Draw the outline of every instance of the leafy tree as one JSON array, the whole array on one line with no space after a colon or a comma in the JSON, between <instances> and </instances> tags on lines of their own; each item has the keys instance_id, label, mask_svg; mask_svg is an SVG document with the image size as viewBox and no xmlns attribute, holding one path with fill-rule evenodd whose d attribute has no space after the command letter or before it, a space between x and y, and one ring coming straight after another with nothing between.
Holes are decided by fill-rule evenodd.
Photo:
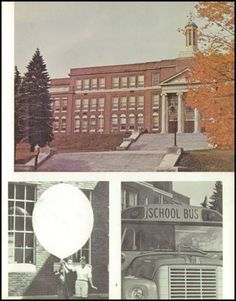
<instances>
[{"instance_id":1,"label":"leafy tree","mask_svg":"<svg viewBox=\"0 0 236 301\"><path fill-rule=\"evenodd\" d=\"M31 146L31 151L33 151L35 145L44 146L48 143L53 140L52 123L53 121L51 107L51 102L48 89L49 85L49 76L43 59L38 48L36 51L27 67L28 71L26 73L22 84L24 89L24 96L27 108L26 129L28 140Z\"/></svg>"},{"instance_id":2,"label":"leafy tree","mask_svg":"<svg viewBox=\"0 0 236 301\"><path fill-rule=\"evenodd\" d=\"M207 208L208 208L207 196L205 196L204 201L201 203L202 207Z\"/></svg>"},{"instance_id":3,"label":"leafy tree","mask_svg":"<svg viewBox=\"0 0 236 301\"><path fill-rule=\"evenodd\" d=\"M222 183L221 181L217 181L215 184L215 185L212 196L210 198L212 201L209 202L209 208L217 211L221 213L222 215L222 196L223 198L222 192L223 194L222 187Z\"/></svg>"},{"instance_id":4,"label":"leafy tree","mask_svg":"<svg viewBox=\"0 0 236 301\"><path fill-rule=\"evenodd\" d=\"M197 22L202 25L199 29L199 45L201 50L195 55L193 67L189 79L191 89L187 95L186 104L192 107L196 107L202 115L201 125L205 128L209 142L221 148L227 149L233 148L234 142L234 2L224 1L215 1L209 2L201 1L195 6L196 12L194 16Z\"/></svg>"}]
</instances>

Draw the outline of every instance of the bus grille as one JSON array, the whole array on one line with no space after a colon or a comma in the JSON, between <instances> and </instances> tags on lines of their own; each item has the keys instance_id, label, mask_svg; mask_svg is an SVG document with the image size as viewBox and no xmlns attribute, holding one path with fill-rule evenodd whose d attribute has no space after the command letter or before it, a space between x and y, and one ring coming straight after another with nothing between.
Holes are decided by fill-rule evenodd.
<instances>
[{"instance_id":1,"label":"bus grille","mask_svg":"<svg viewBox=\"0 0 236 301\"><path fill-rule=\"evenodd\" d=\"M170 299L217 299L217 272L215 267L187 267L183 268L179 267L169 267L169 287Z\"/></svg>"}]
</instances>

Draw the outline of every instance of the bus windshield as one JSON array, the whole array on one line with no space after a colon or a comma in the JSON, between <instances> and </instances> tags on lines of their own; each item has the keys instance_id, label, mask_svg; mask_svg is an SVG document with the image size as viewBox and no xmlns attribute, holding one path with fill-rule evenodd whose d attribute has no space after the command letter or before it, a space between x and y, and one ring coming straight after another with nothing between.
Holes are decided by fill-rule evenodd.
<instances>
[{"instance_id":1,"label":"bus windshield","mask_svg":"<svg viewBox=\"0 0 236 301\"><path fill-rule=\"evenodd\" d=\"M122 251L146 251L157 250L176 251L201 250L207 252L222 252L222 228L220 227L205 225L187 225L165 224L143 223L135 223L123 224L122 239Z\"/></svg>"}]
</instances>

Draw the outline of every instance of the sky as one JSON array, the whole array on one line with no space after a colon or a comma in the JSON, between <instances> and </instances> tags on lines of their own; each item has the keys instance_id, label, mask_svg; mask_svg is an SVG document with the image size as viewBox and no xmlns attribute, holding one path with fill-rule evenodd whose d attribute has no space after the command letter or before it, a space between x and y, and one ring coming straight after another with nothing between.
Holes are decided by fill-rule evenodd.
<instances>
[{"instance_id":1,"label":"sky","mask_svg":"<svg viewBox=\"0 0 236 301\"><path fill-rule=\"evenodd\" d=\"M211 202L210 197L212 195L214 186L216 182L214 181L201 181L193 182L195 181L187 182L189 181L182 182L174 181L173 184L173 189L177 192L181 193L186 196L190 197L190 204L194 206L199 206L204 200L205 196L207 196L207 200Z\"/></svg>"},{"instance_id":2,"label":"sky","mask_svg":"<svg viewBox=\"0 0 236 301\"><path fill-rule=\"evenodd\" d=\"M32 58L36 48L39 48L46 64L50 78L67 77L71 68L134 63L145 62L178 57L178 52L184 48L185 41L184 37L178 30L187 24L189 14L193 8L194 2L189 1L183 2L71 2L35 2L15 2L14 12L15 28L15 64L23 75L26 71L26 67Z\"/></svg>"}]
</instances>

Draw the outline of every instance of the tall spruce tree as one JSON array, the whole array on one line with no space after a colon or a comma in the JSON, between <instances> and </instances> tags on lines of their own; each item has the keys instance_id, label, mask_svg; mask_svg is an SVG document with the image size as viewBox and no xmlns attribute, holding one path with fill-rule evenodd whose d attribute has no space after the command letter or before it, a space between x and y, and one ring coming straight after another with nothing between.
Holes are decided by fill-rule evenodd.
<instances>
[{"instance_id":1,"label":"tall spruce tree","mask_svg":"<svg viewBox=\"0 0 236 301\"><path fill-rule=\"evenodd\" d=\"M36 51L27 67L28 70L25 74L23 82L24 96L27 108L27 113L26 126L28 141L31 147L31 151L33 151L35 145L44 146L48 143L53 139L52 123L53 121L51 107L51 103L48 89L49 87L49 76L47 71L46 66L38 48L37 47Z\"/></svg>"},{"instance_id":2,"label":"tall spruce tree","mask_svg":"<svg viewBox=\"0 0 236 301\"><path fill-rule=\"evenodd\" d=\"M222 215L222 192L223 194L222 187L222 183L221 181L217 181L215 184L215 185L212 196L210 198L212 201L209 202L209 208L217 211L221 213Z\"/></svg>"},{"instance_id":3,"label":"tall spruce tree","mask_svg":"<svg viewBox=\"0 0 236 301\"><path fill-rule=\"evenodd\" d=\"M16 151L16 144L20 142L23 137L24 139L25 133L25 120L26 116L24 99L23 95L22 80L20 73L17 68L17 66L15 66L14 79L14 101L15 109L14 107L15 119L14 135L15 153Z\"/></svg>"}]
</instances>

